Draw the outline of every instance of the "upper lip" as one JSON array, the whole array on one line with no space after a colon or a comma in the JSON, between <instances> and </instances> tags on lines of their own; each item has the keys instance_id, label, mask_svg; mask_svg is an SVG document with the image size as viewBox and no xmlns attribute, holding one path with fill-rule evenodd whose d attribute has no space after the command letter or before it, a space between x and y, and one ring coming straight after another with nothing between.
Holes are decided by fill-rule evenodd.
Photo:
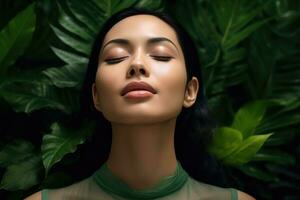
<instances>
[{"instance_id":1,"label":"upper lip","mask_svg":"<svg viewBox=\"0 0 300 200\"><path fill-rule=\"evenodd\" d=\"M149 84L145 82L141 82L143 81L139 82L131 82L124 87L121 92L122 97L123 96L127 93L131 91L140 90L145 90L150 92L154 94L156 93L156 90Z\"/></svg>"}]
</instances>

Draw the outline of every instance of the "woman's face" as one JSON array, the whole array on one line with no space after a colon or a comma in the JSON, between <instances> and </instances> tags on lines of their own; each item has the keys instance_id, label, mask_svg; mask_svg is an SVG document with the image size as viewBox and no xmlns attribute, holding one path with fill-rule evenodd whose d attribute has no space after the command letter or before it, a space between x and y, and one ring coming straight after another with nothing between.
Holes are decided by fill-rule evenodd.
<instances>
[{"instance_id":1,"label":"woman's face","mask_svg":"<svg viewBox=\"0 0 300 200\"><path fill-rule=\"evenodd\" d=\"M125 18L114 25L106 35L100 52L98 68L95 82L93 86L93 97L95 106L98 111L102 112L106 119L114 123L131 124L149 124L174 119L178 116L183 106L185 106L186 93L185 89L187 78L183 53L176 36L175 32L168 24L156 17L151 15L136 15ZM152 89L145 87L145 83L152 87ZM137 83L126 88L127 84Z\"/></svg>"}]
</instances>

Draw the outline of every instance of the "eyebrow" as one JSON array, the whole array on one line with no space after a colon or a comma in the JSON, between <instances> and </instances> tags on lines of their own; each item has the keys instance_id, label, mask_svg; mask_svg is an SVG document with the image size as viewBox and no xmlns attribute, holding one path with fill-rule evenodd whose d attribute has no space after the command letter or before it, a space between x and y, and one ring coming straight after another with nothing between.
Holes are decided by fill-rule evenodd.
<instances>
[{"instance_id":1,"label":"eyebrow","mask_svg":"<svg viewBox=\"0 0 300 200\"><path fill-rule=\"evenodd\" d=\"M177 47L170 39L163 37L154 37L156 38L151 38L147 40L147 44L153 44L161 42L168 42L172 44L176 49L178 52L179 54L179 51ZM104 45L102 49L102 50L109 44L113 43L118 44L129 45L130 43L130 41L126 39L116 38L118 39L115 39L111 40Z\"/></svg>"}]
</instances>

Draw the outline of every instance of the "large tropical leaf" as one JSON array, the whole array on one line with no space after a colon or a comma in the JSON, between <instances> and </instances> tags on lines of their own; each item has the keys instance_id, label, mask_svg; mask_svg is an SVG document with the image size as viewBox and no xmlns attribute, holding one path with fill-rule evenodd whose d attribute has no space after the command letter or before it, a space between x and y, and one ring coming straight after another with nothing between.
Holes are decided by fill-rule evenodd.
<instances>
[{"instance_id":1,"label":"large tropical leaf","mask_svg":"<svg viewBox=\"0 0 300 200\"><path fill-rule=\"evenodd\" d=\"M251 177L253 177L257 179L265 182L268 181L268 182L273 181L278 181L279 179L275 175L271 173L266 170L263 170L259 168L251 166L252 165L242 165L237 168L240 170L244 173Z\"/></svg>"},{"instance_id":2,"label":"large tropical leaf","mask_svg":"<svg viewBox=\"0 0 300 200\"><path fill-rule=\"evenodd\" d=\"M60 12L60 16L58 21L59 27L51 26L56 35L61 41L73 50L65 50L52 47L53 52L68 65L60 68L49 68L43 72L52 82L56 86L60 88L71 87L79 89L83 79L92 43L93 43L96 36L102 25L108 17L115 13L136 3L136 0L125 1L113 0L102 1L96 0L90 0L82 4L75 0L67 0L59 3ZM138 5L141 7L145 4L149 4L148 0Z\"/></svg>"},{"instance_id":3,"label":"large tropical leaf","mask_svg":"<svg viewBox=\"0 0 300 200\"><path fill-rule=\"evenodd\" d=\"M272 134L265 134L263 135L254 135L249 137L243 141L243 145L242 143L238 149L237 149L231 154L228 157L224 158L224 162L225 164L238 166L246 163L253 159L254 155L258 152L265 142L271 135Z\"/></svg>"},{"instance_id":4,"label":"large tropical leaf","mask_svg":"<svg viewBox=\"0 0 300 200\"><path fill-rule=\"evenodd\" d=\"M9 191L22 190L27 189L35 185L40 181L42 170L42 164L40 155L36 152L33 145L29 142L24 140L19 139L13 141L6 145L0 153L0 164L2 167L6 167L6 170L1 181L0 185L0 189L11 190Z\"/></svg>"},{"instance_id":5,"label":"large tropical leaf","mask_svg":"<svg viewBox=\"0 0 300 200\"><path fill-rule=\"evenodd\" d=\"M34 147L30 142L22 140L15 140L4 146L4 147L0 152L0 166L2 167L6 167L13 164L16 164L30 157L34 149Z\"/></svg>"},{"instance_id":6,"label":"large tropical leaf","mask_svg":"<svg viewBox=\"0 0 300 200\"><path fill-rule=\"evenodd\" d=\"M19 56L23 54L26 49L32 38L33 33L35 29L35 23L36 17L34 11L34 3L33 5L28 6L25 10L21 12L14 18L1 30L0 35L0 75L4 75L6 72L9 66L13 64Z\"/></svg>"},{"instance_id":7,"label":"large tropical leaf","mask_svg":"<svg viewBox=\"0 0 300 200\"><path fill-rule=\"evenodd\" d=\"M235 150L239 148L243 141L243 136L241 132L235 129L233 129L229 127L222 127L215 130L214 136L212 140L212 142L208 148L210 153L211 153L221 160L233 153Z\"/></svg>"},{"instance_id":8,"label":"large tropical leaf","mask_svg":"<svg viewBox=\"0 0 300 200\"><path fill-rule=\"evenodd\" d=\"M195 2L186 2L180 1L180 6L176 7L176 14L178 19L187 29L199 44L200 56L204 57L203 61L205 73L206 93L209 97L222 94L227 87L239 84L246 79L245 73L248 67L247 63L245 63L246 55L246 49L239 44L250 37L249 36L261 27L267 23L268 19L263 19L253 20L257 15L261 13L266 6L268 2L264 4L259 4L256 2L249 3L248 1L240 0L233 1L229 0L224 1L218 0L207 3L199 1ZM185 10L189 10L190 12L186 14Z\"/></svg>"},{"instance_id":9,"label":"large tropical leaf","mask_svg":"<svg viewBox=\"0 0 300 200\"><path fill-rule=\"evenodd\" d=\"M73 63L73 64L68 65L58 68L57 67L49 68L42 72L46 75L46 76L50 78L51 82L57 87L62 88L68 87L80 89L84 78L84 76L86 69L86 64L82 63L77 64Z\"/></svg>"},{"instance_id":10,"label":"large tropical leaf","mask_svg":"<svg viewBox=\"0 0 300 200\"><path fill-rule=\"evenodd\" d=\"M0 188L1 189L10 190L8 191L24 190L28 189L33 186L39 183L40 181L41 176L42 172L42 166L41 159L39 155L31 155L31 157L24 161L20 163L11 165L7 167L7 170L4 175L1 181Z\"/></svg>"},{"instance_id":11,"label":"large tropical leaf","mask_svg":"<svg viewBox=\"0 0 300 200\"><path fill-rule=\"evenodd\" d=\"M44 135L43 140L42 146L41 146L43 162L46 170L46 176L53 165L61 160L66 154L75 152L78 145L84 143L90 134L91 135L93 128L93 123L89 122L84 124L78 129L73 128L69 128L55 122L51 126L51 133Z\"/></svg>"},{"instance_id":12,"label":"large tropical leaf","mask_svg":"<svg viewBox=\"0 0 300 200\"><path fill-rule=\"evenodd\" d=\"M47 108L56 109L68 114L78 109L78 98L74 97L74 91L65 89L61 90L53 86L50 82L45 79L43 79L41 74L35 74L39 77L34 80L30 76L26 78L10 78L3 80L0 84L0 95L7 103L11 105L13 109L17 112L22 112L29 113L43 108Z\"/></svg>"},{"instance_id":13,"label":"large tropical leaf","mask_svg":"<svg viewBox=\"0 0 300 200\"><path fill-rule=\"evenodd\" d=\"M257 128L257 132L262 133L271 132L285 128L294 126L300 123L299 111L300 107L300 103L299 98L295 97L294 98L286 99L274 99L269 102L273 101L274 105L278 105L272 109L273 110L268 111L265 117L262 121Z\"/></svg>"},{"instance_id":14,"label":"large tropical leaf","mask_svg":"<svg viewBox=\"0 0 300 200\"><path fill-rule=\"evenodd\" d=\"M275 163L281 165L290 165L288 166L294 165L296 161L295 157L281 150L275 149L269 149L260 151L256 154L255 154L252 160L255 161L267 161L271 163Z\"/></svg>"},{"instance_id":15,"label":"large tropical leaf","mask_svg":"<svg viewBox=\"0 0 300 200\"><path fill-rule=\"evenodd\" d=\"M253 102L250 102L246 105L239 109L237 113L236 113L232 124L231 127L238 130L242 132L243 136L246 138L253 134L255 130L255 129L260 123L263 118L266 109L267 103L266 101L257 101Z\"/></svg>"},{"instance_id":16,"label":"large tropical leaf","mask_svg":"<svg viewBox=\"0 0 300 200\"><path fill-rule=\"evenodd\" d=\"M253 157L259 150L271 134L259 135L254 135L243 139L243 134L238 130L228 127L222 127L217 129L213 137L212 142L208 148L209 152L215 156L225 164L234 166L238 166L246 163L250 161Z\"/></svg>"},{"instance_id":17,"label":"large tropical leaf","mask_svg":"<svg viewBox=\"0 0 300 200\"><path fill-rule=\"evenodd\" d=\"M116 12L120 10L133 5L137 0L124 1L114 0L101 1L97 0L88 0L83 4L76 0L66 0L60 4L60 17L58 22L61 27L56 27L52 25L52 29L61 41L75 51L82 53L79 55L87 57L89 55L91 47L95 37L103 24L107 18Z\"/></svg>"}]
</instances>

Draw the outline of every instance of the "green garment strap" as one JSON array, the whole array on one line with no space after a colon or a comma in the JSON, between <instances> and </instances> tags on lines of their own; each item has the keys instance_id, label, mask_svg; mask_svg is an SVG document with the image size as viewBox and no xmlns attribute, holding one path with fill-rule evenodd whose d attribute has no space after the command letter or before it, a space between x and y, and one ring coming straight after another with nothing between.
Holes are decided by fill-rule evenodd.
<instances>
[{"instance_id":1,"label":"green garment strap","mask_svg":"<svg viewBox=\"0 0 300 200\"><path fill-rule=\"evenodd\" d=\"M145 200L157 198L166 196L178 190L185 184L188 179L188 175L177 160L177 165L175 173L173 175L162 178L161 181L150 189L136 190L130 187L116 176L112 174L112 173L107 166L107 164L102 165L100 169L93 174L93 178L99 187L100 187L105 191L111 194L115 194L122 197L126 199L134 199Z\"/></svg>"},{"instance_id":2,"label":"green garment strap","mask_svg":"<svg viewBox=\"0 0 300 200\"><path fill-rule=\"evenodd\" d=\"M230 188L231 194L231 200L238 200L238 197L237 190L233 188Z\"/></svg>"},{"instance_id":3,"label":"green garment strap","mask_svg":"<svg viewBox=\"0 0 300 200\"><path fill-rule=\"evenodd\" d=\"M41 191L41 200L48 200L48 191L49 190L45 189Z\"/></svg>"}]
</instances>

